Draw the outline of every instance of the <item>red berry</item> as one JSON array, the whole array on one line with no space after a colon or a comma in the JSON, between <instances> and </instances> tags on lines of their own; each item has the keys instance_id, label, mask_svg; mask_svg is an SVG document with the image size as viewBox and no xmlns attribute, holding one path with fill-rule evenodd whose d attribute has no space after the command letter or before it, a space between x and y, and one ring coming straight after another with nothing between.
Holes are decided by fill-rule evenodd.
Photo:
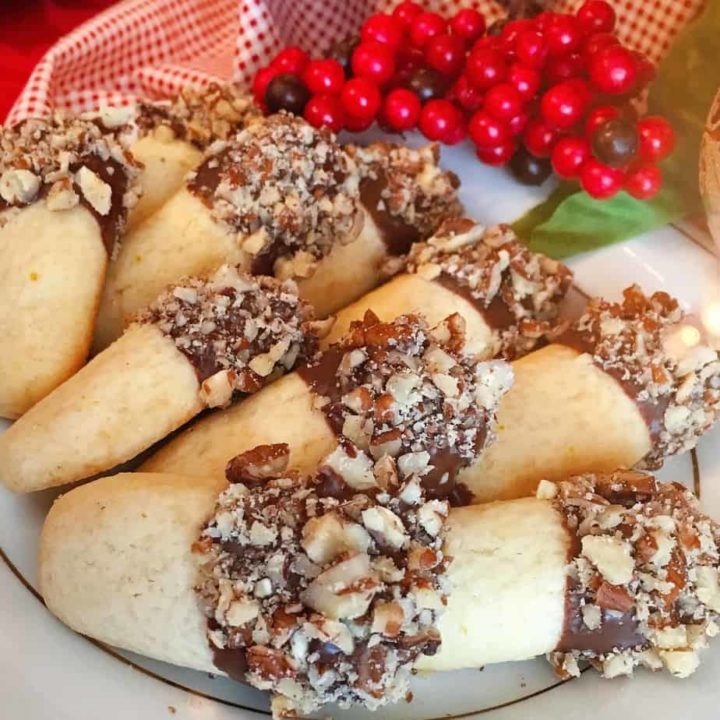
<instances>
[{"instance_id":1,"label":"red berry","mask_svg":"<svg viewBox=\"0 0 720 720\"><path fill-rule=\"evenodd\" d=\"M523 111L508 121L508 128L513 136L518 136L523 132L529 120L529 115L527 112Z\"/></svg>"},{"instance_id":2,"label":"red berry","mask_svg":"<svg viewBox=\"0 0 720 720\"><path fill-rule=\"evenodd\" d=\"M583 189L592 197L596 199L607 199L615 195L623 186L624 175L622 171L604 164L592 157L585 162L580 171L580 182Z\"/></svg>"},{"instance_id":3,"label":"red berry","mask_svg":"<svg viewBox=\"0 0 720 720\"><path fill-rule=\"evenodd\" d=\"M461 75L455 82L449 93L449 97L453 100L464 110L469 112L473 112L477 110L482 106L483 100L483 95L481 91L471 84L466 75Z\"/></svg>"},{"instance_id":4,"label":"red berry","mask_svg":"<svg viewBox=\"0 0 720 720\"><path fill-rule=\"evenodd\" d=\"M455 138L458 127L462 125L463 120L462 113L448 100L444 99L430 100L423 106L420 116L418 125L420 130L428 139L444 142Z\"/></svg>"},{"instance_id":5,"label":"red berry","mask_svg":"<svg viewBox=\"0 0 720 720\"><path fill-rule=\"evenodd\" d=\"M587 85L582 79L571 79L558 84L549 89L542 97L540 108L542 116L547 123L559 129L569 129L581 121L587 109L591 99L591 95Z\"/></svg>"},{"instance_id":6,"label":"red berry","mask_svg":"<svg viewBox=\"0 0 720 720\"><path fill-rule=\"evenodd\" d=\"M397 18L387 14L380 13L369 17L362 26L361 33L361 42L372 41L381 43L387 45L394 50L398 49L403 40L403 23Z\"/></svg>"},{"instance_id":7,"label":"red berry","mask_svg":"<svg viewBox=\"0 0 720 720\"><path fill-rule=\"evenodd\" d=\"M315 127L326 126L336 133L343 129L345 112L339 99L336 95L324 94L320 94L312 97L307 103L304 110L304 116L307 121Z\"/></svg>"},{"instance_id":8,"label":"red berry","mask_svg":"<svg viewBox=\"0 0 720 720\"><path fill-rule=\"evenodd\" d=\"M395 60L393 51L389 46L373 41L366 41L357 46L352 55L352 71L355 76L367 78L382 86L393 77L395 70Z\"/></svg>"},{"instance_id":9,"label":"red berry","mask_svg":"<svg viewBox=\"0 0 720 720\"><path fill-rule=\"evenodd\" d=\"M256 102L262 106L264 105L265 93L268 85L276 75L281 74L281 72L269 66L260 69L256 72L253 82L252 91Z\"/></svg>"},{"instance_id":10,"label":"red berry","mask_svg":"<svg viewBox=\"0 0 720 720\"><path fill-rule=\"evenodd\" d=\"M625 179L625 190L633 197L639 200L648 200L655 196L661 188L662 184L662 171L655 165L645 165L629 172Z\"/></svg>"},{"instance_id":11,"label":"red berry","mask_svg":"<svg viewBox=\"0 0 720 720\"><path fill-rule=\"evenodd\" d=\"M525 30L518 34L515 44L515 49L517 60L524 65L536 69L541 69L544 65L548 56L548 45L543 35L534 30Z\"/></svg>"},{"instance_id":12,"label":"red berry","mask_svg":"<svg viewBox=\"0 0 720 720\"><path fill-rule=\"evenodd\" d=\"M485 33L486 25L484 16L476 10L469 8L465 8L457 12L450 20L450 27L453 33L467 42L472 42Z\"/></svg>"},{"instance_id":13,"label":"red berry","mask_svg":"<svg viewBox=\"0 0 720 720\"><path fill-rule=\"evenodd\" d=\"M507 78L509 83L513 85L520 95L524 102L528 102L536 96L540 88L542 79L538 71L515 62L509 69Z\"/></svg>"},{"instance_id":14,"label":"red berry","mask_svg":"<svg viewBox=\"0 0 720 720\"><path fill-rule=\"evenodd\" d=\"M592 139L597 130L609 120L618 118L622 115L617 107L606 105L601 105L590 110L585 121L585 134L588 139Z\"/></svg>"},{"instance_id":15,"label":"red berry","mask_svg":"<svg viewBox=\"0 0 720 720\"><path fill-rule=\"evenodd\" d=\"M363 120L372 122L380 108L382 99L378 86L366 78L358 77L349 79L345 84L340 96L343 107L348 116L346 123L347 127L351 129L351 122Z\"/></svg>"},{"instance_id":16,"label":"red berry","mask_svg":"<svg viewBox=\"0 0 720 720\"><path fill-rule=\"evenodd\" d=\"M421 102L415 93L405 88L397 88L388 93L383 102L382 117L385 122L391 129L399 131L412 129L417 123L421 109Z\"/></svg>"},{"instance_id":17,"label":"red berry","mask_svg":"<svg viewBox=\"0 0 720 720\"><path fill-rule=\"evenodd\" d=\"M662 160L672 153L675 146L676 138L674 130L667 120L659 116L649 116L640 120L637 124L637 130L640 141L640 156L646 161L657 162Z\"/></svg>"},{"instance_id":18,"label":"red berry","mask_svg":"<svg viewBox=\"0 0 720 720\"><path fill-rule=\"evenodd\" d=\"M424 64L425 60L423 52L419 49L408 46L399 49L396 55L396 73L400 74L404 73L408 73L413 70L420 67Z\"/></svg>"},{"instance_id":19,"label":"red berry","mask_svg":"<svg viewBox=\"0 0 720 720\"><path fill-rule=\"evenodd\" d=\"M530 153L537 157L549 157L553 146L558 137L558 133L556 129L550 126L539 118L532 118L528 121L523 134L523 141L525 146Z\"/></svg>"},{"instance_id":20,"label":"red berry","mask_svg":"<svg viewBox=\"0 0 720 720\"><path fill-rule=\"evenodd\" d=\"M507 164L515 153L516 144L513 140L508 142L488 148L478 147L476 151L478 158L485 164L493 166L501 166Z\"/></svg>"},{"instance_id":21,"label":"red berry","mask_svg":"<svg viewBox=\"0 0 720 720\"><path fill-rule=\"evenodd\" d=\"M303 73L302 79L310 91L315 94L336 94L341 91L345 78L343 67L338 61L331 59L318 59L309 61Z\"/></svg>"},{"instance_id":22,"label":"red berry","mask_svg":"<svg viewBox=\"0 0 720 720\"><path fill-rule=\"evenodd\" d=\"M374 118L363 118L351 117L346 114L344 123L345 127L348 131L357 133L365 131L372 125Z\"/></svg>"},{"instance_id":23,"label":"red berry","mask_svg":"<svg viewBox=\"0 0 720 720\"><path fill-rule=\"evenodd\" d=\"M621 46L612 45L603 49L593 56L589 63L589 75L593 84L598 91L610 94L624 94L632 90L636 84L638 72L638 64L631 51Z\"/></svg>"},{"instance_id":24,"label":"red berry","mask_svg":"<svg viewBox=\"0 0 720 720\"><path fill-rule=\"evenodd\" d=\"M476 146L486 148L496 147L510 142L512 137L507 125L493 117L486 112L482 110L475 113L470 120L468 131L471 139Z\"/></svg>"},{"instance_id":25,"label":"red berry","mask_svg":"<svg viewBox=\"0 0 720 720\"><path fill-rule=\"evenodd\" d=\"M550 11L543 11L534 17L533 21L539 32L544 33L552 22L554 22L556 17L558 16L558 13Z\"/></svg>"},{"instance_id":26,"label":"red berry","mask_svg":"<svg viewBox=\"0 0 720 720\"><path fill-rule=\"evenodd\" d=\"M513 59L516 54L516 50L517 40L520 35L526 32L532 32L536 30L534 23L525 17L505 22L498 38L499 47L508 57L508 59Z\"/></svg>"},{"instance_id":27,"label":"red berry","mask_svg":"<svg viewBox=\"0 0 720 720\"><path fill-rule=\"evenodd\" d=\"M614 9L609 3L602 0L587 0L577 12L577 18L581 26L587 33L596 32L612 32L615 26L616 16Z\"/></svg>"},{"instance_id":28,"label":"red berry","mask_svg":"<svg viewBox=\"0 0 720 720\"><path fill-rule=\"evenodd\" d=\"M439 14L431 12L423 12L414 18L410 27L410 39L412 44L417 47L423 48L431 38L446 32L447 28L447 23Z\"/></svg>"},{"instance_id":29,"label":"red berry","mask_svg":"<svg viewBox=\"0 0 720 720\"><path fill-rule=\"evenodd\" d=\"M423 12L422 7L416 3L408 0L400 3L393 11L392 16L398 20L406 30L413 21L412 20Z\"/></svg>"},{"instance_id":30,"label":"red berry","mask_svg":"<svg viewBox=\"0 0 720 720\"><path fill-rule=\"evenodd\" d=\"M609 33L597 33L592 35L587 39L583 48L582 53L585 63L589 64L594 56L602 50L608 47L619 45L619 41L616 36Z\"/></svg>"},{"instance_id":31,"label":"red berry","mask_svg":"<svg viewBox=\"0 0 720 720\"><path fill-rule=\"evenodd\" d=\"M552 149L551 160L554 172L560 177L566 179L571 179L577 177L585 161L591 157L591 149L590 144L587 139L577 136L560 138Z\"/></svg>"},{"instance_id":32,"label":"red berry","mask_svg":"<svg viewBox=\"0 0 720 720\"><path fill-rule=\"evenodd\" d=\"M444 33L431 38L424 47L425 60L430 67L445 75L455 76L462 70L465 58L465 45L461 37Z\"/></svg>"},{"instance_id":33,"label":"red berry","mask_svg":"<svg viewBox=\"0 0 720 720\"><path fill-rule=\"evenodd\" d=\"M554 84L575 77L580 77L584 75L585 71L585 62L582 56L578 52L573 54L557 57L550 58L546 65L544 72L546 81L550 84Z\"/></svg>"},{"instance_id":34,"label":"red berry","mask_svg":"<svg viewBox=\"0 0 720 720\"><path fill-rule=\"evenodd\" d=\"M573 15L558 14L550 21L544 31L544 36L547 43L549 54L554 57L573 53L577 51L582 47L583 41L583 31L577 19Z\"/></svg>"},{"instance_id":35,"label":"red berry","mask_svg":"<svg viewBox=\"0 0 720 720\"><path fill-rule=\"evenodd\" d=\"M523 102L522 98L516 89L512 84L506 82L496 85L488 90L485 96L484 104L484 108L489 114L498 119L508 121L519 114L522 109Z\"/></svg>"},{"instance_id":36,"label":"red berry","mask_svg":"<svg viewBox=\"0 0 720 720\"><path fill-rule=\"evenodd\" d=\"M470 81L477 87L481 89L486 89L504 80L507 75L507 66L502 54L498 51L490 48L480 48L472 51L467 59L465 71Z\"/></svg>"},{"instance_id":37,"label":"red berry","mask_svg":"<svg viewBox=\"0 0 720 720\"><path fill-rule=\"evenodd\" d=\"M284 73L300 75L305 67L309 59L307 53L299 47L291 46L281 51L272 61L270 67L274 68L278 73Z\"/></svg>"}]
</instances>

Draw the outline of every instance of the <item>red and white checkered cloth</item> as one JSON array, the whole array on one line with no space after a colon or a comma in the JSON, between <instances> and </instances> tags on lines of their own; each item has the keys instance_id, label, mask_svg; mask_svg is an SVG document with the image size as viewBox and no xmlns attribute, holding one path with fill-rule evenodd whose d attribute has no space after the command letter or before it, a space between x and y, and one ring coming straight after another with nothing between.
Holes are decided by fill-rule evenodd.
<instances>
[{"instance_id":1,"label":"red and white checkered cloth","mask_svg":"<svg viewBox=\"0 0 720 720\"><path fill-rule=\"evenodd\" d=\"M126 0L104 12L60 40L41 60L8 116L8 123L48 113L53 107L75 111L97 108L101 104L124 104L139 96L161 97L172 93L185 85L202 85L215 78L249 84L256 69L265 64L283 45L298 44L317 57L335 41L356 31L365 17L373 12L391 10L399 0ZM661 58L682 26L698 12L704 0L612 0L619 18L618 36L628 45L642 51L655 61ZM489 23L504 15L496 0L425 0L424 6L447 16L465 4L481 9ZM555 10L575 9L583 0L556 0Z\"/></svg>"}]
</instances>

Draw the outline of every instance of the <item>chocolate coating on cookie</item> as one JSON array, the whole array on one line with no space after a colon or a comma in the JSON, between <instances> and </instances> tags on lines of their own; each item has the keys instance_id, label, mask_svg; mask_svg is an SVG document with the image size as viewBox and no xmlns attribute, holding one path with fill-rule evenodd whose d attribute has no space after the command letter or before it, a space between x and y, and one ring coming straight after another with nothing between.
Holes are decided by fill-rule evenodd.
<instances>
[{"instance_id":1,"label":"chocolate coating on cookie","mask_svg":"<svg viewBox=\"0 0 720 720\"><path fill-rule=\"evenodd\" d=\"M294 283L263 277L251 277L239 272L234 266L223 266L209 279L190 278L169 289L138 317L138 322L155 324L192 363L201 382L205 402L210 406L223 405L230 401L233 391L248 393L255 392L272 379L290 369L296 361L312 354L316 347L316 331L310 306L298 297Z\"/></svg>"},{"instance_id":2,"label":"chocolate coating on cookie","mask_svg":"<svg viewBox=\"0 0 720 720\"><path fill-rule=\"evenodd\" d=\"M139 169L130 155L110 132L105 131L101 125L91 120L71 117L58 113L48 119L28 119L12 127L0 128L0 212L22 207L44 200L50 210L59 212L71 209L80 204L86 207L97 220L106 249L111 256L115 252L120 234L125 226L128 209L136 203L139 192L138 179Z\"/></svg>"},{"instance_id":3,"label":"chocolate coating on cookie","mask_svg":"<svg viewBox=\"0 0 720 720\"><path fill-rule=\"evenodd\" d=\"M154 132L161 128L169 129L174 137L188 142L202 150L217 140L226 140L247 124L249 120L260 116L261 111L253 102L252 97L230 84L211 83L200 89L184 88L173 98L163 101L143 101L139 103L134 121L142 135Z\"/></svg>"},{"instance_id":4,"label":"chocolate coating on cookie","mask_svg":"<svg viewBox=\"0 0 720 720\"><path fill-rule=\"evenodd\" d=\"M439 145L432 144L416 149L386 142L376 142L364 147L348 145L346 149L356 162L361 180L360 191L363 205L374 221L384 241L389 255L400 256L408 252L412 244L430 236L446 218L460 215L461 207L457 195L459 180L454 173L439 168Z\"/></svg>"},{"instance_id":5,"label":"chocolate coating on cookie","mask_svg":"<svg viewBox=\"0 0 720 720\"><path fill-rule=\"evenodd\" d=\"M505 362L482 362L464 355L464 323L459 315L451 316L431 330L419 316L405 316L383 324L369 311L363 321L353 323L342 341L330 347L298 371L317 396L317 405L321 407L333 431L377 460L388 454L413 469L433 496L447 498L457 505L468 495L461 492L454 478L460 468L477 460L485 446L492 440L496 407L512 382L512 371ZM331 468L356 466L342 441L326 462Z\"/></svg>"},{"instance_id":6,"label":"chocolate coating on cookie","mask_svg":"<svg viewBox=\"0 0 720 720\"><path fill-rule=\"evenodd\" d=\"M688 320L676 301L663 291L645 296L637 285L625 289L623 303L612 303L597 298L591 301L585 314L564 333L557 341L590 355L595 364L614 378L637 405L647 424L653 448L641 462L644 467L659 467L665 457L691 449L715 421L720 410L720 362L717 352L705 342L702 330Z\"/></svg>"},{"instance_id":7,"label":"chocolate coating on cookie","mask_svg":"<svg viewBox=\"0 0 720 720\"><path fill-rule=\"evenodd\" d=\"M572 282L572 273L564 264L538 253L533 253L522 243L508 226L498 226L486 229L468 218L446 220L427 242L414 245L408 254L406 271L441 284L467 300L481 313L487 324L494 332L494 341L490 356L516 360L556 336L563 326L558 319L559 308Z\"/></svg>"},{"instance_id":8,"label":"chocolate coating on cookie","mask_svg":"<svg viewBox=\"0 0 720 720\"><path fill-rule=\"evenodd\" d=\"M280 113L254 122L226 142L212 147L209 156L189 178L187 185L209 208L214 217L237 235L242 248L253 257L251 269L254 274L274 274L279 277L307 277L313 272L318 260L327 255L335 244L352 241L359 230L362 217L359 201L358 180L354 164L329 131L315 129L302 119Z\"/></svg>"},{"instance_id":9,"label":"chocolate coating on cookie","mask_svg":"<svg viewBox=\"0 0 720 720\"><path fill-rule=\"evenodd\" d=\"M346 706L357 702L371 709L404 697L412 667L419 654L435 654L441 641L435 626L445 604L447 560L442 553L442 539L448 514L448 503L428 497L418 477L388 455L379 464L359 450L369 468L368 484L349 498L330 497L322 493L324 466L312 477L299 477L287 472L288 446L260 446L232 460L230 480L241 479L244 484L233 484L220 496L214 514L193 549L201 555L202 566L197 591L208 619L208 634L216 665L231 676L274 694L273 714L306 713L330 702ZM342 482L353 483L352 475L339 475Z\"/></svg>"},{"instance_id":10,"label":"chocolate coating on cookie","mask_svg":"<svg viewBox=\"0 0 720 720\"><path fill-rule=\"evenodd\" d=\"M572 540L569 551L565 628L556 651L549 656L560 676L579 675L579 662L588 661L607 677L631 674L636 666L667 670L682 678L692 673L699 663L697 652L719 629L716 623L720 609L719 563L720 526L702 513L693 494L679 484L658 484L652 476L634 471L619 471L610 474L584 475L556 485L552 502L562 517Z\"/></svg>"}]
</instances>

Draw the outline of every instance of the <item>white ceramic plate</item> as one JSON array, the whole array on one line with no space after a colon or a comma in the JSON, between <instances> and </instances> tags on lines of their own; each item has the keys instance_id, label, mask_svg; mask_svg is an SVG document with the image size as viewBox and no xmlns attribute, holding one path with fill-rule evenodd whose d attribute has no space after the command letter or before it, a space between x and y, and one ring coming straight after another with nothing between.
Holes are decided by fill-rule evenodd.
<instances>
[{"instance_id":1,"label":"white ceramic plate","mask_svg":"<svg viewBox=\"0 0 720 720\"><path fill-rule=\"evenodd\" d=\"M174 667L101 646L69 631L46 611L36 589L36 553L42 520L57 491L26 497L14 496L0 487L0 681L0 719L7 720L77 720L117 719L237 720L267 716L268 701L263 694L233 682ZM397 720L480 717L495 720L523 718L543 719L581 716L589 720L632 712L635 717L671 720L691 711L695 720L717 718L720 701L720 642L704 654L702 668L688 681L678 681L666 675L639 672L632 680L603 681L590 671L574 682L559 683L543 659L470 671L416 677L413 702L382 709L375 717ZM647 291L665 289L677 296L689 310L699 311L714 299L718 271L714 256L680 229L667 227L628 242L576 257L570 263L576 274L576 286L585 293L615 298L626 285L636 281ZM469 213L487 224L515 219L549 192L550 185L534 189L520 188L504 172L481 165L467 146L445 150L442 164L456 171L462 180L461 196ZM720 428L703 438L696 453L668 461L660 477L677 480L700 491L706 510L720 519ZM332 716L349 720L369 716L361 711L332 712Z\"/></svg>"}]
</instances>

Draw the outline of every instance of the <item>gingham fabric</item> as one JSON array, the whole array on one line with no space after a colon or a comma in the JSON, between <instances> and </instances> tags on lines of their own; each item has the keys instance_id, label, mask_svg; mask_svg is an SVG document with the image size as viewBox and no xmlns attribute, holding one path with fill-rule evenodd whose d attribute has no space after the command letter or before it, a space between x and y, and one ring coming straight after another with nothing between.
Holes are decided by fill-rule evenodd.
<instances>
[{"instance_id":1,"label":"gingham fabric","mask_svg":"<svg viewBox=\"0 0 720 720\"><path fill-rule=\"evenodd\" d=\"M48 113L53 107L74 111L97 108L100 104L124 104L139 96L161 97L172 93L185 85L201 85L213 79L231 80L249 85L256 69L264 64L284 45L298 44L317 57L335 41L356 31L365 17L373 12L391 10L399 0L208 0L125 0L97 16L59 41L44 56L9 114L8 123ZM619 18L618 35L627 45L642 51L655 61L662 58L679 29L700 10L703 0L612 0ZM481 9L489 23L503 15L501 7L495 0L426 0L425 7L447 16L466 4ZM557 0L553 9L568 10L577 7L583 0Z\"/></svg>"}]
</instances>

